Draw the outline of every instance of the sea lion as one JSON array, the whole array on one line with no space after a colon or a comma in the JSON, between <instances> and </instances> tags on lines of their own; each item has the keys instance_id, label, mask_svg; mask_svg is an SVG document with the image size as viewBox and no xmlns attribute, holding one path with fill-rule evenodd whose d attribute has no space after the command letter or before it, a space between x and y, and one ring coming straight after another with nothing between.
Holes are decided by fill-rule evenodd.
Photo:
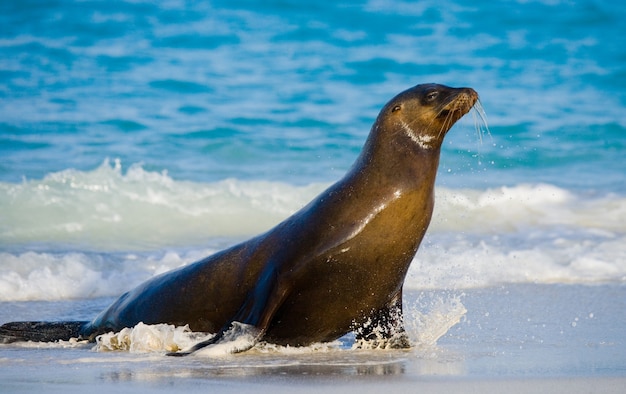
<instances>
[{"instance_id":1,"label":"sea lion","mask_svg":"<svg viewBox=\"0 0 626 394\"><path fill-rule=\"evenodd\" d=\"M452 88L436 84L421 84L398 94L383 107L372 127L361 154L347 174L303 208L267 232L194 263L153 278L123 295L91 322L14 322L0 326L0 338L4 343L21 340L48 341L73 337L93 339L100 334L134 326L141 322L148 324L166 323L178 326L187 325L194 331L217 333L212 339L195 345L190 351L217 344L233 343L232 338L246 336L252 339L241 345L233 345L230 351L244 351L260 340L278 344L298 346L335 340L354 329L357 339L387 341L392 348L409 346L402 324L402 287L406 273L430 222L434 203L434 186L442 142L451 126L472 108L479 98L472 88Z\"/></svg>"}]
</instances>

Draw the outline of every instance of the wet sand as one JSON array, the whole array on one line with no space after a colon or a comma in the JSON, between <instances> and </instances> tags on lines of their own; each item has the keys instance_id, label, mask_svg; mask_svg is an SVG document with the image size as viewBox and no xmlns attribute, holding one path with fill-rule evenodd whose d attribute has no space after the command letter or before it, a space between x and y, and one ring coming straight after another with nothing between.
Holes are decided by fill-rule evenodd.
<instances>
[{"instance_id":1,"label":"wet sand","mask_svg":"<svg viewBox=\"0 0 626 394\"><path fill-rule=\"evenodd\" d=\"M433 346L418 346L406 351L374 350L351 350L348 336L336 346L320 351L256 351L211 359L199 357L171 358L159 353L95 352L92 344L17 344L0 346L0 392L90 392L143 393L167 391L188 392L322 392L350 392L373 393L389 389L395 392L447 392L481 393L488 392L581 393L585 392L622 393L626 383L626 286L605 284L593 286L567 285L509 285L501 287L450 292L407 292L405 299L407 325L412 336L411 320L432 300L458 295L468 312ZM89 313L104 301L76 301L57 303L2 303L1 322L9 320L7 314L25 313L15 318L31 318L34 312L50 319L66 312L73 316Z\"/></svg>"}]
</instances>

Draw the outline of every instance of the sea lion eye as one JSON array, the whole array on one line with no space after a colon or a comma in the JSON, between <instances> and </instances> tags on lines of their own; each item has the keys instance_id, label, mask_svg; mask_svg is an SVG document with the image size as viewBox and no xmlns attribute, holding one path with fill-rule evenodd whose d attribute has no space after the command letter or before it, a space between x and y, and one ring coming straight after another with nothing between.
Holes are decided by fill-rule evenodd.
<instances>
[{"instance_id":1,"label":"sea lion eye","mask_svg":"<svg viewBox=\"0 0 626 394\"><path fill-rule=\"evenodd\" d=\"M397 105L392 108L392 112L395 112L400 111L401 107L400 105Z\"/></svg>"},{"instance_id":2,"label":"sea lion eye","mask_svg":"<svg viewBox=\"0 0 626 394\"><path fill-rule=\"evenodd\" d=\"M439 93L438 91L432 91L428 93L427 93L426 97L427 101L432 101L436 99L438 97Z\"/></svg>"}]
</instances>

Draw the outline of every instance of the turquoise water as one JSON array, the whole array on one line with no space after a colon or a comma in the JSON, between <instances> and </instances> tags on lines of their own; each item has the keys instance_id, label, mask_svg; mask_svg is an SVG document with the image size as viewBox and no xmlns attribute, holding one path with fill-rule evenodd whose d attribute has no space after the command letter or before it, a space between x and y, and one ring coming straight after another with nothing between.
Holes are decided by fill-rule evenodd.
<instances>
[{"instance_id":1,"label":"turquoise water","mask_svg":"<svg viewBox=\"0 0 626 394\"><path fill-rule=\"evenodd\" d=\"M391 96L413 85L431 81L455 86L466 85L477 89L486 110L491 134L480 144L471 121L462 122L449 136L442 159L442 180L451 187L546 182L570 188L626 192L624 153L626 148L626 69L625 4L611 1L394 2L390 1L304 3L297 1L228 1L205 2L131 2L121 1L45 2L32 1L4 2L0 7L0 145L1 149L0 180L8 182L43 178L46 174L67 169L93 170L107 158L120 158L125 167L138 162L151 171L167 170L174 179L210 182L227 178L272 180L300 184L338 179L355 158L379 109Z\"/></svg>"},{"instance_id":2,"label":"turquoise water","mask_svg":"<svg viewBox=\"0 0 626 394\"><path fill-rule=\"evenodd\" d=\"M622 282L626 279L626 116L626 3L610 1L370 1L366 2L234 1L189 2L95 1L23 1L2 1L0 8L0 300L62 299L113 296L159 272L184 264L270 227L300 207L331 182L341 177L357 156L379 109L395 94L418 83L434 82L477 89L488 118L489 133L479 133L470 113L446 137L439 173L437 209L430 232L414 263L407 285L416 288L466 287L525 282L571 283Z\"/></svg>"}]
</instances>

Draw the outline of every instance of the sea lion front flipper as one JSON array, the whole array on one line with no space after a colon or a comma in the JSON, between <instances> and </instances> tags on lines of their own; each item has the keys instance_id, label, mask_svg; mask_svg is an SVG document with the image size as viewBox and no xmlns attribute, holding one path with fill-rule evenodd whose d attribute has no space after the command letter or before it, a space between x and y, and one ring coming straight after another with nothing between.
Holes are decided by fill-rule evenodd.
<instances>
[{"instance_id":1,"label":"sea lion front flipper","mask_svg":"<svg viewBox=\"0 0 626 394\"><path fill-rule=\"evenodd\" d=\"M267 268L262 274L253 290L242 307L232 320L227 324L213 337L208 340L198 343L188 350L183 352L167 353L172 356L185 356L209 346L213 348L211 352L217 354L242 352L250 349L263 337L275 313L285 300L290 288L290 281L283 278L278 281L279 275L270 263Z\"/></svg>"},{"instance_id":2,"label":"sea lion front flipper","mask_svg":"<svg viewBox=\"0 0 626 394\"><path fill-rule=\"evenodd\" d=\"M368 321L355 329L355 348L372 348L399 349L410 348L411 346L409 339L405 331L402 310L402 288L388 305L374 313Z\"/></svg>"},{"instance_id":3,"label":"sea lion front flipper","mask_svg":"<svg viewBox=\"0 0 626 394\"><path fill-rule=\"evenodd\" d=\"M222 330L213 337L208 340L198 343L186 351L166 353L169 356L186 356L205 348L210 348L210 350L205 352L209 356L213 355L216 356L237 353L245 351L253 347L263 335L263 331L251 325L243 324L236 321L230 322L227 328Z\"/></svg>"}]
</instances>

